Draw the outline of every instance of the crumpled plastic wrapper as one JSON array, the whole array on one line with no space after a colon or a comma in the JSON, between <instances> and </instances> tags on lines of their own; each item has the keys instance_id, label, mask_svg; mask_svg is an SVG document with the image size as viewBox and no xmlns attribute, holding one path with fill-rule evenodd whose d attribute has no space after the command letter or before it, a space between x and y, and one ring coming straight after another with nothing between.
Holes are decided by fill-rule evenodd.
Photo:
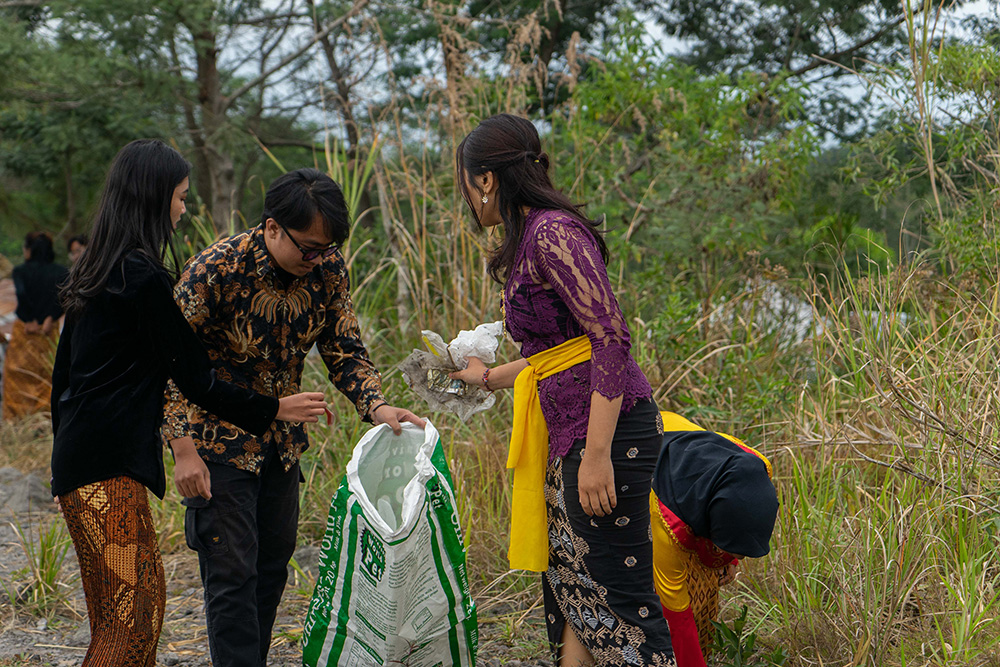
<instances>
[{"instance_id":1,"label":"crumpled plastic wrapper","mask_svg":"<svg viewBox=\"0 0 1000 667\"><path fill-rule=\"evenodd\" d=\"M495 404L495 395L479 387L448 378L448 373L466 368L468 357L476 357L488 364L494 363L503 329L501 321L480 325L471 331L463 331L447 345L439 334L426 330L422 331L423 340L429 351L415 350L398 365L407 384L422 398L427 402L431 410L454 412L464 423L474 414L488 409Z\"/></svg>"}]
</instances>

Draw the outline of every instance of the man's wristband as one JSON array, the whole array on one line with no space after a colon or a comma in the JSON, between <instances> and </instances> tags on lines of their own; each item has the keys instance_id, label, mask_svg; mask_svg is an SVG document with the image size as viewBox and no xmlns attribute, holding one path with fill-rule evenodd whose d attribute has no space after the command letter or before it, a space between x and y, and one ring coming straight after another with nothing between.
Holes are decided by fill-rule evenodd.
<instances>
[{"instance_id":1,"label":"man's wristband","mask_svg":"<svg viewBox=\"0 0 1000 667\"><path fill-rule=\"evenodd\" d=\"M488 380L489 374L491 370L490 368L486 368L482 375L483 387L489 392L494 391L489 387Z\"/></svg>"},{"instance_id":2,"label":"man's wristband","mask_svg":"<svg viewBox=\"0 0 1000 667\"><path fill-rule=\"evenodd\" d=\"M383 406L388 405L388 401L382 400L371 407L368 413L369 420L374 424L374 419L375 411L379 408Z\"/></svg>"}]
</instances>

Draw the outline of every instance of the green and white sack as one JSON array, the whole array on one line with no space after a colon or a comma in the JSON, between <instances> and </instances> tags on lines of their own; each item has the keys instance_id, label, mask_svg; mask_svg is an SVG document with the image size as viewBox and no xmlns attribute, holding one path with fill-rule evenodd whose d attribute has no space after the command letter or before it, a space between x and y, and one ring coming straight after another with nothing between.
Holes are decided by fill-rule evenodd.
<instances>
[{"instance_id":1,"label":"green and white sack","mask_svg":"<svg viewBox=\"0 0 1000 667\"><path fill-rule=\"evenodd\" d=\"M303 635L303 662L311 667L399 664L414 667L474 666L478 643L476 608L469 592L465 553L450 474L436 429L428 422L425 430L406 423L398 437L384 424L367 431L355 448L345 477L333 499L321 551L317 584L310 604Z\"/></svg>"}]
</instances>

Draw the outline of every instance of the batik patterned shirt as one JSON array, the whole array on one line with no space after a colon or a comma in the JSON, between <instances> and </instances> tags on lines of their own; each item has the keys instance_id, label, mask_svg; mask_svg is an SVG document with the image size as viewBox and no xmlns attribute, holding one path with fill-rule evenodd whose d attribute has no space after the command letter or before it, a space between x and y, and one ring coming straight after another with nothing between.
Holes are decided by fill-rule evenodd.
<instances>
[{"instance_id":1,"label":"batik patterned shirt","mask_svg":"<svg viewBox=\"0 0 1000 667\"><path fill-rule=\"evenodd\" d=\"M262 225L214 244L189 261L175 289L175 300L207 349L219 378L279 398L299 392L304 360L315 343L329 373L330 380L354 405L362 419L370 420L370 410L383 401L380 377L362 341L351 299L347 267L339 250L324 260L305 276L285 281L266 248ZM266 453L275 447L286 471L294 465L309 443L303 424L275 421L263 438L253 436L186 401L171 382L168 388L162 434L167 441L190 435L204 460L229 465L258 474Z\"/></svg>"}]
</instances>

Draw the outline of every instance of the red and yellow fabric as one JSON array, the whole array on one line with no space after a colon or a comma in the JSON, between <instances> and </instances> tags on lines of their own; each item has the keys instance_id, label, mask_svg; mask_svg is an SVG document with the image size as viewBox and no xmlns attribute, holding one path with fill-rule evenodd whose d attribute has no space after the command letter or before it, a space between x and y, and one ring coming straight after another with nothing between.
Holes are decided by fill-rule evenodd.
<instances>
[{"instance_id":1,"label":"red and yellow fabric","mask_svg":"<svg viewBox=\"0 0 1000 667\"><path fill-rule=\"evenodd\" d=\"M663 606L663 613L670 627L672 642L678 667L705 667L705 657L712 643L713 629L711 622L718 617L719 578L724 568L736 559L719 549L709 539L698 536L651 492L650 497L650 509L654 564L654 584ZM665 433L680 431L705 431L700 427L674 413L662 412ZM722 433L718 433L745 451L759 457L765 464L769 477L773 475L771 465L767 458L735 437Z\"/></svg>"}]
</instances>

